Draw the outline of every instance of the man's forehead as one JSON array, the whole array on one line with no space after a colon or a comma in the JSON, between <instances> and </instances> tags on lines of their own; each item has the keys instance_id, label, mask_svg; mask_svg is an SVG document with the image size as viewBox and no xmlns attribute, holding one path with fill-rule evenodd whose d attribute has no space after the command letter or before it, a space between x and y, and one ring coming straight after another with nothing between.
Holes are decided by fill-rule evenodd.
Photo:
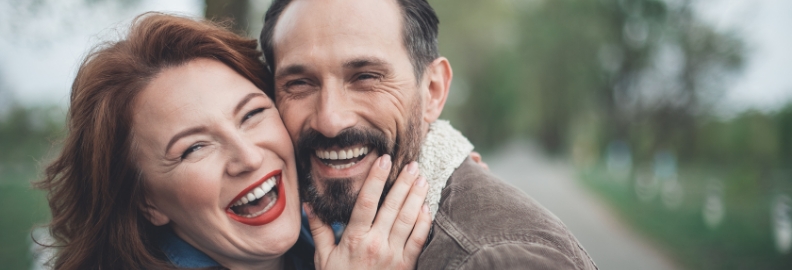
<instances>
[{"instance_id":1,"label":"man's forehead","mask_svg":"<svg viewBox=\"0 0 792 270\"><path fill-rule=\"evenodd\" d=\"M384 42L401 44L401 12L395 1L389 0L298 0L290 3L279 17L274 29L272 41L276 53L282 49L290 49L301 46L310 46L318 44L327 45L337 44L341 46L357 45L364 46L366 42ZM301 49L316 50L317 48L310 47Z\"/></svg>"}]
</instances>

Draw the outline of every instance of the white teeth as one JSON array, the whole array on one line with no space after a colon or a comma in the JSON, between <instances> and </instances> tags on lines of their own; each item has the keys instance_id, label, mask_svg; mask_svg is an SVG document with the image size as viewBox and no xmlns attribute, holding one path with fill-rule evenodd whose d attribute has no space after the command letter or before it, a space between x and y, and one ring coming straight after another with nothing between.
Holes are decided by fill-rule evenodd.
<instances>
[{"instance_id":1,"label":"white teeth","mask_svg":"<svg viewBox=\"0 0 792 270\"><path fill-rule=\"evenodd\" d=\"M321 159L337 160L350 159L355 158L368 153L368 148L364 146L364 147L351 148L347 149L343 149L336 151L328 151L316 150L316 156Z\"/></svg>"},{"instance_id":2,"label":"white teeth","mask_svg":"<svg viewBox=\"0 0 792 270\"><path fill-rule=\"evenodd\" d=\"M254 189L253 192L256 198L258 199L264 196L265 194L265 192L259 187L258 187Z\"/></svg>"},{"instance_id":3,"label":"white teeth","mask_svg":"<svg viewBox=\"0 0 792 270\"><path fill-rule=\"evenodd\" d=\"M275 187L278 179L274 176L263 182L260 186L255 188L248 193L233 204L232 206L239 206L250 202L259 199L264 196L269 192Z\"/></svg>"}]
</instances>

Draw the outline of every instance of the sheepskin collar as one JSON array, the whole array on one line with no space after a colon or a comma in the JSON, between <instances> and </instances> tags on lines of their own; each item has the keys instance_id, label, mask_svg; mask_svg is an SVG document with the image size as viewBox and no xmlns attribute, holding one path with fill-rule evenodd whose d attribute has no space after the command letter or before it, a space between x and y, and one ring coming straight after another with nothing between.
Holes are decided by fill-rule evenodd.
<instances>
[{"instance_id":1,"label":"sheepskin collar","mask_svg":"<svg viewBox=\"0 0 792 270\"><path fill-rule=\"evenodd\" d=\"M425 201L429 207L432 218L433 219L438 209L442 191L451 175L469 156L473 149L473 145L460 132L453 128L449 122L445 120L438 120L430 125L428 132L421 147L418 161L421 174L426 178L429 188Z\"/></svg>"}]
</instances>

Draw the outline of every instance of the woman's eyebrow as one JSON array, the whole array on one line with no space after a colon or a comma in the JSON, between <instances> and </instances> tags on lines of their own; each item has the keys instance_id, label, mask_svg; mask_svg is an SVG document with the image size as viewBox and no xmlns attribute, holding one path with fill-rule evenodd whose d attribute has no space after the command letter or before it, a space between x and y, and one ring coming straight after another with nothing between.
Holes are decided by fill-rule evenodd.
<instances>
[{"instance_id":1,"label":"woman's eyebrow","mask_svg":"<svg viewBox=\"0 0 792 270\"><path fill-rule=\"evenodd\" d=\"M239 112L244 106L246 104L252 99L255 97L261 96L265 96L264 95L263 93L251 93L247 95L236 105L235 109L234 107L233 115L235 115L239 113Z\"/></svg>"},{"instance_id":2,"label":"woman's eyebrow","mask_svg":"<svg viewBox=\"0 0 792 270\"><path fill-rule=\"evenodd\" d=\"M184 137L195 134L205 132L208 130L206 126L195 126L197 127L192 127L182 131L173 136L168 143L166 147L165 152L167 153L175 142Z\"/></svg>"}]
</instances>

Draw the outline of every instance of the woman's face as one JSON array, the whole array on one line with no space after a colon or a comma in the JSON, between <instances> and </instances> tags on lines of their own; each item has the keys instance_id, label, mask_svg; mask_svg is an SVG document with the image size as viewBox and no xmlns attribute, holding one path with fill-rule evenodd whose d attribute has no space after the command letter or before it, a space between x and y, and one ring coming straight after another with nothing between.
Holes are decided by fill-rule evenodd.
<instances>
[{"instance_id":1,"label":"woman's face","mask_svg":"<svg viewBox=\"0 0 792 270\"><path fill-rule=\"evenodd\" d=\"M164 70L139 94L134 105L134 149L136 163L142 171L146 187L149 218L155 225L170 225L178 236L227 267L244 264L258 264L278 258L294 244L298 236L300 225L300 211L292 144L273 102L249 81L227 66L216 60L198 59L181 66Z\"/></svg>"}]
</instances>

